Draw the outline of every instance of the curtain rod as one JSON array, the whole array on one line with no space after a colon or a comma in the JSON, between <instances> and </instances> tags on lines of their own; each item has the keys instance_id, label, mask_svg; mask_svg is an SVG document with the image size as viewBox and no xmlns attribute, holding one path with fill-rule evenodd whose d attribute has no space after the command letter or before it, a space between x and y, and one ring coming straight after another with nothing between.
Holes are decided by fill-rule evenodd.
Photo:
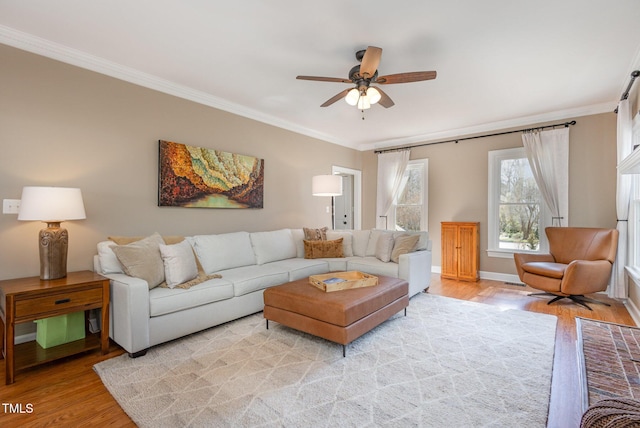
<instances>
[{"instance_id":1,"label":"curtain rod","mask_svg":"<svg viewBox=\"0 0 640 428\"><path fill-rule=\"evenodd\" d=\"M628 98L631 89L633 85L636 78L640 76L640 70L636 70L631 73L631 77L628 85L625 91L621 96L620 101L622 101ZM618 112L618 107L613 111L616 113Z\"/></svg>"},{"instance_id":2,"label":"curtain rod","mask_svg":"<svg viewBox=\"0 0 640 428\"><path fill-rule=\"evenodd\" d=\"M383 153L403 150L430 145L440 144L454 142L457 144L460 141L503 135L522 132L527 132L536 130L540 130L548 128L554 128L560 126L569 127L570 125L574 125L578 122L574 121L562 123L531 128L508 131L497 133L481 135L469 137L459 138L450 140L435 142L424 143L415 145L379 150L375 150L374 153L378 154Z\"/></svg>"}]
</instances>

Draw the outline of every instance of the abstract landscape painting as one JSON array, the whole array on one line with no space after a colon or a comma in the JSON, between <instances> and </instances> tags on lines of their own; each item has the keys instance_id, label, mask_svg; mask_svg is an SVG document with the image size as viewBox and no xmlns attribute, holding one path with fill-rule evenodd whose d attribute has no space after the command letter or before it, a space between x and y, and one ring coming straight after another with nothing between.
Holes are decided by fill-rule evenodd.
<instances>
[{"instance_id":1,"label":"abstract landscape painting","mask_svg":"<svg viewBox=\"0 0 640 428\"><path fill-rule=\"evenodd\" d=\"M159 189L158 202L159 206L201 207L208 208L263 208L264 159L248 156L161 140L159 140Z\"/></svg>"}]
</instances>

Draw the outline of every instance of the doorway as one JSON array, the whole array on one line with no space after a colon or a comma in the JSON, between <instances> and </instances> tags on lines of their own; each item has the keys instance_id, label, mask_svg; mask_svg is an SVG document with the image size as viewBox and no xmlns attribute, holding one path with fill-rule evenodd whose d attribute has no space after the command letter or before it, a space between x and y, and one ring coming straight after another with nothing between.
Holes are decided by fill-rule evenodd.
<instances>
[{"instance_id":1,"label":"doorway","mask_svg":"<svg viewBox=\"0 0 640 428\"><path fill-rule=\"evenodd\" d=\"M333 166L331 173L342 176L343 186L343 192L341 196L337 196L333 198L333 217L332 221L334 230L347 229L361 229L361 171L343 167Z\"/></svg>"},{"instance_id":2,"label":"doorway","mask_svg":"<svg viewBox=\"0 0 640 428\"><path fill-rule=\"evenodd\" d=\"M342 195L334 198L334 208L333 229L338 230L353 229L353 175L341 175L342 181Z\"/></svg>"}]
</instances>

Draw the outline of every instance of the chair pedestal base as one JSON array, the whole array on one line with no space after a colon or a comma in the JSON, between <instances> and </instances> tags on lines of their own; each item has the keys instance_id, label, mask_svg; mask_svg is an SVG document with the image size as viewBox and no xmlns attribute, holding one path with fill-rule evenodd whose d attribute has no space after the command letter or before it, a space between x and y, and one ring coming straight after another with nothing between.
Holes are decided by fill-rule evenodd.
<instances>
[{"instance_id":1,"label":"chair pedestal base","mask_svg":"<svg viewBox=\"0 0 640 428\"><path fill-rule=\"evenodd\" d=\"M587 297L583 295L558 295L553 293L547 292L540 293L530 293L529 296L553 296L555 297L546 304L550 304L562 299L567 298L580 305L592 311L592 308L586 303L595 303L602 304L606 306L611 306L610 304L594 299Z\"/></svg>"}]
</instances>

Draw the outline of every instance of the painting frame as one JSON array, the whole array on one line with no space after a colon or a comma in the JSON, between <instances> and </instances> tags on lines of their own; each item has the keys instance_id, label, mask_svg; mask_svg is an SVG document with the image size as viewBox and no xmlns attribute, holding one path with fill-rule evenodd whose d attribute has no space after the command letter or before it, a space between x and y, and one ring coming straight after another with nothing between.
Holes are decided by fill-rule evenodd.
<instances>
[{"instance_id":1,"label":"painting frame","mask_svg":"<svg viewBox=\"0 0 640 428\"><path fill-rule=\"evenodd\" d=\"M168 206L190 208L259 209L264 208L264 160L256 157L164 140L158 140L158 206L163 207Z\"/></svg>"}]
</instances>

